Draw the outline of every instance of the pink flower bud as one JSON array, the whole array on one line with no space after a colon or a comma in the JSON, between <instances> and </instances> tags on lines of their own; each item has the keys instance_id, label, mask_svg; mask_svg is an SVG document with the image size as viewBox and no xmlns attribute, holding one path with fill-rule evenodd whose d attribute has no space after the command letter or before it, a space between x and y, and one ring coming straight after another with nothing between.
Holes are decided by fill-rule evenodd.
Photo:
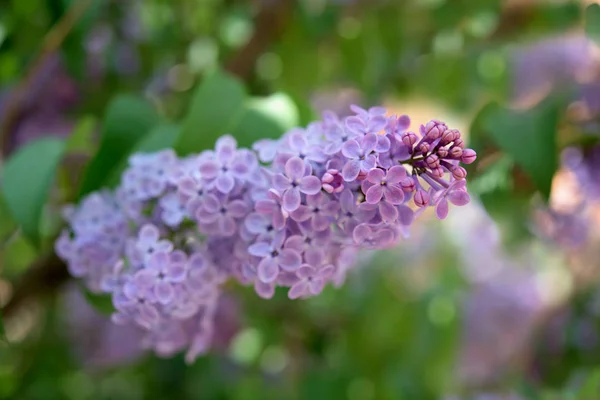
<instances>
[{"instance_id":1,"label":"pink flower bud","mask_svg":"<svg viewBox=\"0 0 600 400\"><path fill-rule=\"evenodd\" d=\"M407 132L402 135L402 143L408 147L412 148L416 142L417 142L418 138L416 134L412 132Z\"/></svg>"},{"instance_id":2,"label":"pink flower bud","mask_svg":"<svg viewBox=\"0 0 600 400\"><path fill-rule=\"evenodd\" d=\"M401 182L401 188L406 192L411 192L415 190L415 183L412 177L405 177Z\"/></svg>"},{"instance_id":3,"label":"pink flower bud","mask_svg":"<svg viewBox=\"0 0 600 400\"><path fill-rule=\"evenodd\" d=\"M334 169L328 169L323 175L321 179L322 184L322 188L328 193L337 193L341 192L344 188L344 181L341 175L338 170Z\"/></svg>"},{"instance_id":4,"label":"pink flower bud","mask_svg":"<svg viewBox=\"0 0 600 400\"><path fill-rule=\"evenodd\" d=\"M450 150L450 157L454 159L459 159L461 158L463 153L463 149L459 147L452 147Z\"/></svg>"},{"instance_id":5,"label":"pink flower bud","mask_svg":"<svg viewBox=\"0 0 600 400\"><path fill-rule=\"evenodd\" d=\"M416 206L420 207L424 207L428 205L430 200L430 197L428 193L422 189L418 189L414 196L414 202Z\"/></svg>"},{"instance_id":6,"label":"pink flower bud","mask_svg":"<svg viewBox=\"0 0 600 400\"><path fill-rule=\"evenodd\" d=\"M442 145L444 145L450 143L459 138L460 138L460 133L458 130L452 129L448 129L443 133L441 141Z\"/></svg>"},{"instance_id":7,"label":"pink flower bud","mask_svg":"<svg viewBox=\"0 0 600 400\"><path fill-rule=\"evenodd\" d=\"M433 177L437 178L441 178L443 177L445 172L443 168L439 167L431 169L430 173Z\"/></svg>"},{"instance_id":8,"label":"pink flower bud","mask_svg":"<svg viewBox=\"0 0 600 400\"><path fill-rule=\"evenodd\" d=\"M454 140L454 145L457 147L463 148L464 150L464 145L465 145L463 140L461 138L457 138L459 139Z\"/></svg>"},{"instance_id":9,"label":"pink flower bud","mask_svg":"<svg viewBox=\"0 0 600 400\"><path fill-rule=\"evenodd\" d=\"M421 130L424 137L430 140L435 140L441 137L446 130L447 130L447 126L442 122L435 120L430 120Z\"/></svg>"},{"instance_id":10,"label":"pink flower bud","mask_svg":"<svg viewBox=\"0 0 600 400\"><path fill-rule=\"evenodd\" d=\"M451 170L453 177L458 180L463 179L467 176L467 172L463 167L457 166Z\"/></svg>"},{"instance_id":11,"label":"pink flower bud","mask_svg":"<svg viewBox=\"0 0 600 400\"><path fill-rule=\"evenodd\" d=\"M437 154L439 158L444 158L448 156L448 150L445 148L440 148L437 150Z\"/></svg>"},{"instance_id":12,"label":"pink flower bud","mask_svg":"<svg viewBox=\"0 0 600 400\"><path fill-rule=\"evenodd\" d=\"M470 164L474 162L475 161L477 156L475 151L471 149L464 149L462 153L461 160L464 164Z\"/></svg>"},{"instance_id":13,"label":"pink flower bud","mask_svg":"<svg viewBox=\"0 0 600 400\"><path fill-rule=\"evenodd\" d=\"M419 151L424 154L428 153L430 149L430 147L429 143L425 142L424 142L419 145Z\"/></svg>"},{"instance_id":14,"label":"pink flower bud","mask_svg":"<svg viewBox=\"0 0 600 400\"><path fill-rule=\"evenodd\" d=\"M425 161L426 165L430 168L434 169L438 167L439 167L440 164L438 156L434 154L433 154L429 156L425 159Z\"/></svg>"}]
</instances>

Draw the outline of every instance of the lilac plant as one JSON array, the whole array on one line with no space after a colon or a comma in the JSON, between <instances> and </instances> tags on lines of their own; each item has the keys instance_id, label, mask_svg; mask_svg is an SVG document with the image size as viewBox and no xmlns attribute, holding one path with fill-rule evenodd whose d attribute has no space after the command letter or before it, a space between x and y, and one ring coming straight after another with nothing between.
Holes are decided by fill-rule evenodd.
<instances>
[{"instance_id":1,"label":"lilac plant","mask_svg":"<svg viewBox=\"0 0 600 400\"><path fill-rule=\"evenodd\" d=\"M464 146L460 133L435 120L421 126L418 134L409 131L410 119L406 116L387 116L386 110L379 107L366 110L353 106L354 115L342 119L329 111L321 121L310 124L306 129L293 129L278 140L260 140L251 150L238 148L234 138L226 135L217 141L215 149L179 159L172 150L133 155L119 185L115 190L89 194L78 207L70 206L65 215L68 225L56 243L57 253L67 262L71 274L84 279L92 292L111 294L116 311L111 318L116 324L132 324L147 333L142 345L165 357L184 350L189 363L210 348L217 303L225 282L231 280L254 287L260 297L271 298L277 287L288 288L288 297L303 299L318 295L329 282L339 287L356 261L360 249L381 249L394 245L400 237L406 237L413 221L431 205L439 218L445 219L450 203L461 207L469 202L465 181L466 172L459 164L473 162L477 154Z\"/></svg>"}]
</instances>

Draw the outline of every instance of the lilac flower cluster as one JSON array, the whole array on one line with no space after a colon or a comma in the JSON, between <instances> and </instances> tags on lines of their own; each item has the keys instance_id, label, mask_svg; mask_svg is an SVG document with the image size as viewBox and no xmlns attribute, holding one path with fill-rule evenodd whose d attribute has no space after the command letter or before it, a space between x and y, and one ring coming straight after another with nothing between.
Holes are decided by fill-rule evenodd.
<instances>
[{"instance_id":1,"label":"lilac flower cluster","mask_svg":"<svg viewBox=\"0 0 600 400\"><path fill-rule=\"evenodd\" d=\"M381 249L391 246L406 234L415 217L431 206L440 220L447 216L450 203L461 206L470 202L465 183L466 171L458 164L474 162L475 151L466 148L459 132L436 120L420 127L419 135L409 130L410 119L406 116L387 116L384 108L362 109L353 105L354 115L341 119L332 113L325 113L322 121L310 124L306 129L293 129L278 140L260 140L251 150L238 148L235 139L226 135L217 141L215 149L179 159L172 150L133 155L116 191L90 194L77 208L69 207L66 218L70 225L56 243L57 253L66 260L72 275L85 279L91 291L110 293L116 310L113 316L114 323L136 325L147 332L143 344L164 357L186 349L188 362L208 349L214 328L215 309L223 283L231 279L246 285L253 285L258 295L264 298L273 297L276 287L286 287L290 298L307 298L319 294L327 283L341 286L360 249Z\"/></svg>"}]
</instances>

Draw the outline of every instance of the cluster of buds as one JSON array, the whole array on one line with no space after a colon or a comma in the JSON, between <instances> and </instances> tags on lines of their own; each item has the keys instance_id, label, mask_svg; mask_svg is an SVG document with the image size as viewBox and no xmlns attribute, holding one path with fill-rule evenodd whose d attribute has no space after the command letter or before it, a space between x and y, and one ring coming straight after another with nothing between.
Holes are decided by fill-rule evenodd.
<instances>
[{"instance_id":1,"label":"cluster of buds","mask_svg":"<svg viewBox=\"0 0 600 400\"><path fill-rule=\"evenodd\" d=\"M408 130L411 120L406 116L386 116L386 109L377 107L366 110L353 106L354 115L342 119L331 113L325 113L323 120L288 132L278 140L260 140L251 149L239 149L233 136L218 139L215 149L181 159L171 150L133 156L117 190L90 194L78 207L69 207L65 216L69 224L56 244L57 253L66 261L72 274L84 279L91 290L111 294L116 311L113 316L114 323L136 325L147 333L142 345L165 357L186 350L189 363L209 348L214 331L215 311L223 283L230 280L253 286L260 297L271 298L277 286L286 288L291 299L317 296L328 283L340 286L361 249L382 249L395 245L401 237L407 237L409 225L430 205L441 220L447 216L449 203L461 206L469 202L465 179L466 171L458 164L474 162L475 151L465 148L459 132L436 120L420 127L420 136Z\"/></svg>"}]
</instances>

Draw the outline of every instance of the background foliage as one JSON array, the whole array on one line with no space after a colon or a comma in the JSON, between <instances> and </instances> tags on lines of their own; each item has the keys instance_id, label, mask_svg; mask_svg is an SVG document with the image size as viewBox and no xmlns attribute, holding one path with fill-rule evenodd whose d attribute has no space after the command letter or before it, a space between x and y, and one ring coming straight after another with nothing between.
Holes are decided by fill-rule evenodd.
<instances>
[{"instance_id":1,"label":"background foliage","mask_svg":"<svg viewBox=\"0 0 600 400\"><path fill-rule=\"evenodd\" d=\"M598 195L592 193L594 170L590 161L588 180L575 179L564 151L578 149L585 161L598 144L600 129L600 5L593 1L495 0L255 0L8 0L0 3L0 133L2 141L0 236L2 262L0 335L0 399L352 399L600 399L600 306L597 290ZM231 132L245 147L260 138L277 137L290 128L311 122L326 108L345 113L350 102L365 106L384 104L396 113L410 113L417 124L436 117L463 129L480 158L469 170L470 190L478 198L448 221L438 222L425 215L420 227L397 250L365 255L364 265L340 290L329 288L317 299L291 302L280 292L272 302L259 299L251 290L232 288L228 308L221 313L230 334L220 338L212 353L187 368L180 357L164 361L136 350L135 334L109 324L110 302L79 289L52 253L52 244L61 226L60 207L104 186L115 186L131 152L174 148L182 155L211 148L218 136Z\"/></svg>"}]
</instances>

